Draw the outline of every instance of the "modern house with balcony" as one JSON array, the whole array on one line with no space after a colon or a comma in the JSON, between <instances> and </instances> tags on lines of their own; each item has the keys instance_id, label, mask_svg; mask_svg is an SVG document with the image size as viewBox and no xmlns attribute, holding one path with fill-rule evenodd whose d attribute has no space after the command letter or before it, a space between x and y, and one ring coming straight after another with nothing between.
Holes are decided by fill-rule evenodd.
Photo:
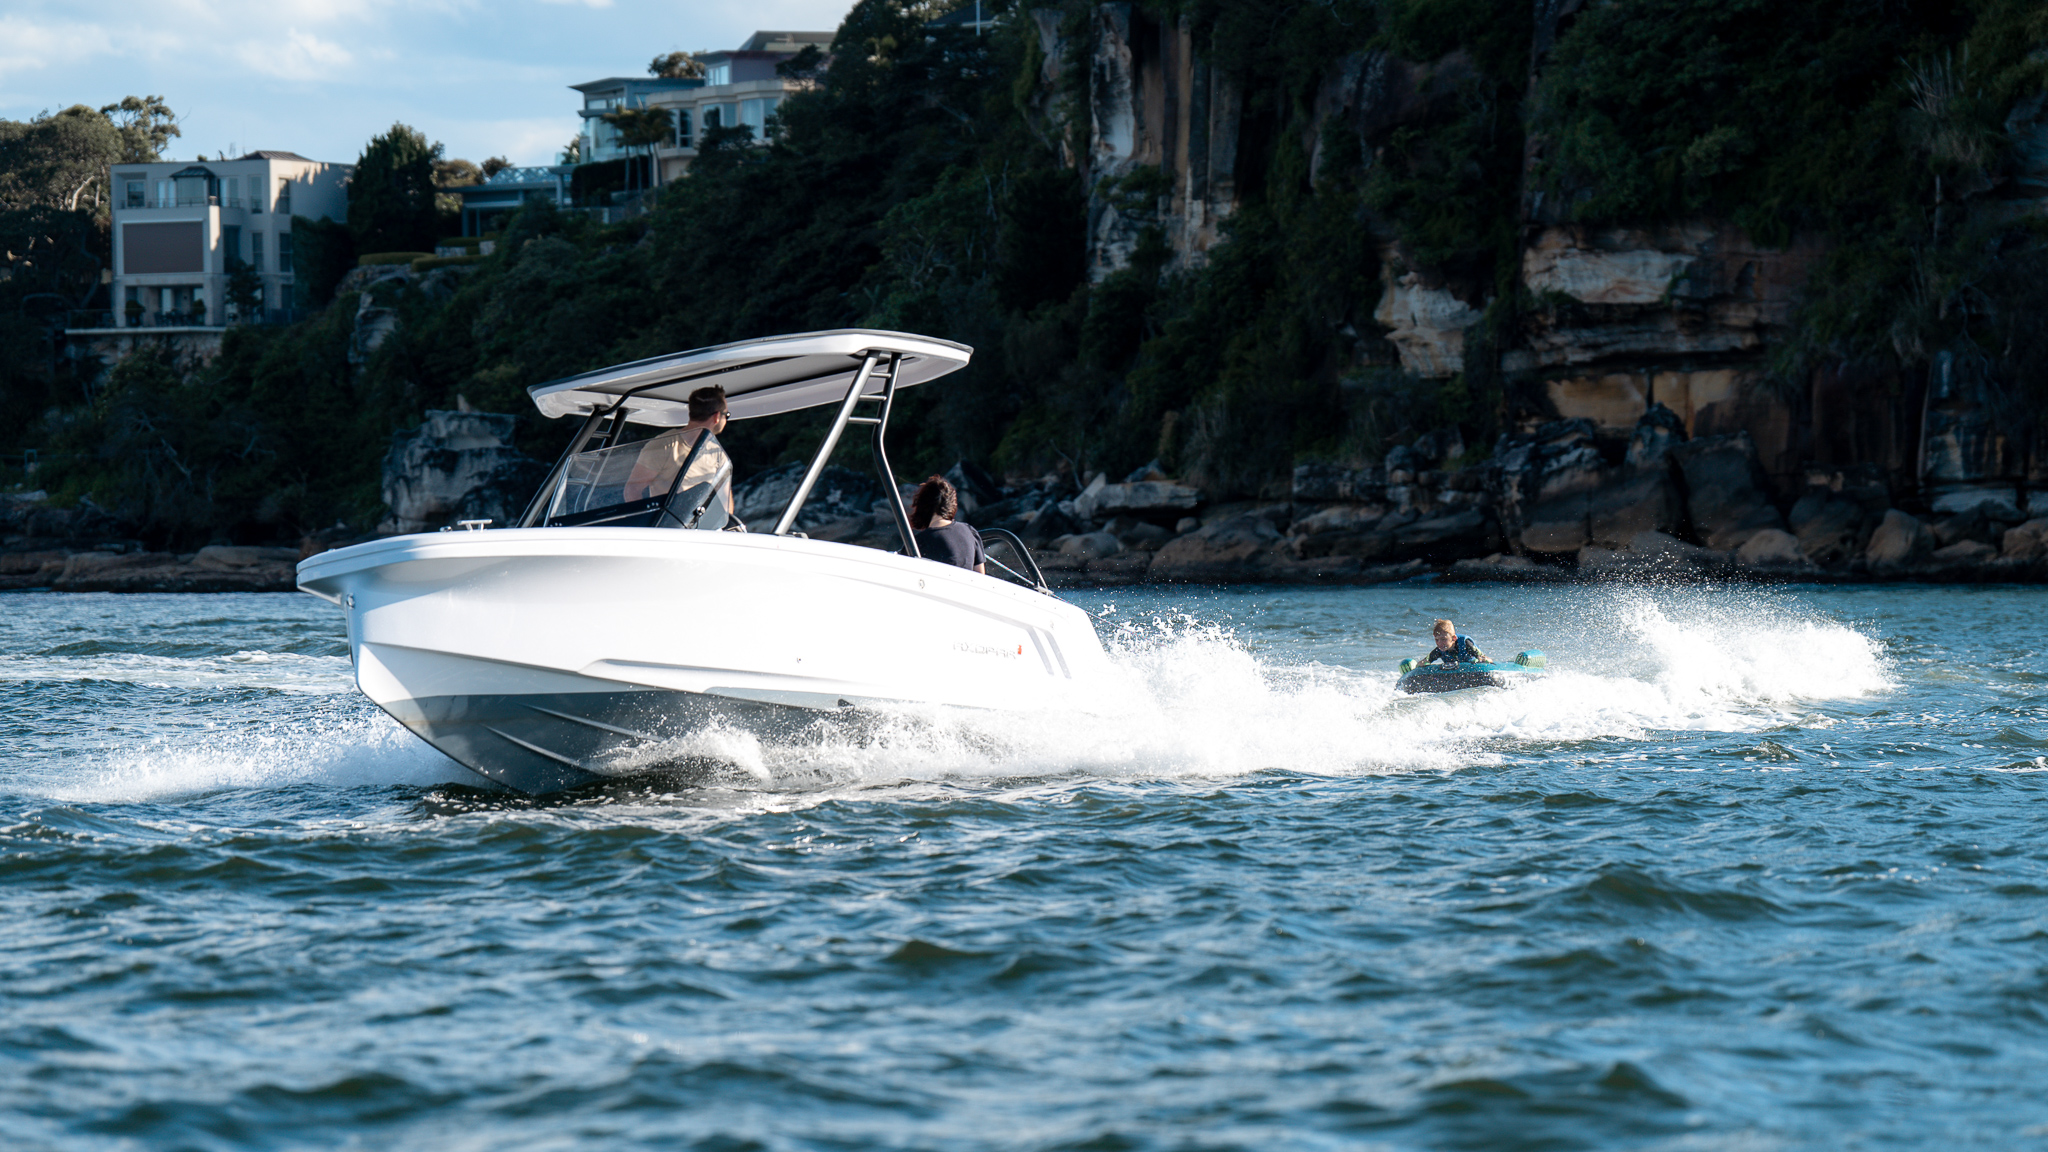
<instances>
[{"instance_id":1,"label":"modern house with balcony","mask_svg":"<svg viewBox=\"0 0 2048 1152\"><path fill-rule=\"evenodd\" d=\"M834 36L831 32L759 31L737 50L708 53L701 57L706 75L689 79L616 77L570 86L583 95L580 148L582 163L613 161L646 154L620 145L614 127L601 117L621 109L662 108L670 112L674 133L669 142L655 149L653 183L667 183L686 172L707 129L746 125L756 141L764 139L768 118L788 94L808 88L807 82L784 79L775 68L811 45L827 51Z\"/></svg>"},{"instance_id":2,"label":"modern house with balcony","mask_svg":"<svg viewBox=\"0 0 2048 1152\"><path fill-rule=\"evenodd\" d=\"M612 77L570 86L582 95L580 139L580 163L597 163L624 159L638 151L621 146L615 127L603 119L605 115L622 110L647 108L657 98L702 87L706 81L694 78Z\"/></svg>"},{"instance_id":3,"label":"modern house with balcony","mask_svg":"<svg viewBox=\"0 0 2048 1152\"><path fill-rule=\"evenodd\" d=\"M113 247L111 328L218 328L230 322L269 319L290 307L292 280L292 216L344 220L347 212L347 182L354 166L316 161L285 151L258 151L230 160L115 165L111 170ZM247 265L255 277L255 299L230 304L230 279L238 263Z\"/></svg>"},{"instance_id":4,"label":"modern house with balcony","mask_svg":"<svg viewBox=\"0 0 2048 1152\"><path fill-rule=\"evenodd\" d=\"M508 217L526 203L544 199L564 207L570 204L570 184L574 167L566 165L501 169L482 183L443 189L460 197L462 236L480 236L501 226L501 218Z\"/></svg>"},{"instance_id":5,"label":"modern house with balcony","mask_svg":"<svg viewBox=\"0 0 2048 1152\"><path fill-rule=\"evenodd\" d=\"M669 109L675 130L672 140L655 151L661 183L682 176L696 156L707 130L745 126L756 143L765 139L768 119L788 95L809 89L811 82L784 78L776 68L810 46L829 52L834 32L757 31L739 49L707 53L700 58L706 73L698 87L666 91L649 98L647 106Z\"/></svg>"}]
</instances>

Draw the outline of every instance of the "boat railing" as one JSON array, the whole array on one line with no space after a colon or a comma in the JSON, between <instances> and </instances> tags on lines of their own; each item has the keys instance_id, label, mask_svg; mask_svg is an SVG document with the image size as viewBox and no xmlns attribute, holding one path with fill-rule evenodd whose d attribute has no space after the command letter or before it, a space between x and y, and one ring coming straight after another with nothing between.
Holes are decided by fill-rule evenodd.
<instances>
[{"instance_id":1,"label":"boat railing","mask_svg":"<svg viewBox=\"0 0 2048 1152\"><path fill-rule=\"evenodd\" d=\"M1000 570L1016 581L1044 593L1052 593L1027 545L1013 532L999 527L980 531L980 538L983 544L987 563ZM1027 576L999 560L989 549L990 544L1002 544L1030 570Z\"/></svg>"}]
</instances>

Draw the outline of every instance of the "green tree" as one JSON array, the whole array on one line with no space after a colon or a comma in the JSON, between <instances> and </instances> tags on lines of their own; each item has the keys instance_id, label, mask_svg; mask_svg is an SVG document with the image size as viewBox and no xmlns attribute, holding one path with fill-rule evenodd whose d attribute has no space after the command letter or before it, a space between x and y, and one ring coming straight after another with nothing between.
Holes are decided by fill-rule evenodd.
<instances>
[{"instance_id":1,"label":"green tree","mask_svg":"<svg viewBox=\"0 0 2048 1152\"><path fill-rule=\"evenodd\" d=\"M170 139L182 135L177 116L160 96L137 97L130 95L117 103L101 107L100 113L107 117L121 135L122 149L119 159L121 163L141 163L159 161Z\"/></svg>"},{"instance_id":2,"label":"green tree","mask_svg":"<svg viewBox=\"0 0 2048 1152\"><path fill-rule=\"evenodd\" d=\"M357 252L430 251L439 232L439 217L435 197L435 163L442 158L442 145L429 142L421 132L401 123L371 140L358 161L349 188L348 229Z\"/></svg>"},{"instance_id":3,"label":"green tree","mask_svg":"<svg viewBox=\"0 0 2048 1152\"><path fill-rule=\"evenodd\" d=\"M250 264L236 257L230 256L225 302L246 322L257 318L263 302L263 284L260 276Z\"/></svg>"},{"instance_id":4,"label":"green tree","mask_svg":"<svg viewBox=\"0 0 2048 1152\"><path fill-rule=\"evenodd\" d=\"M648 157L651 179L658 183L658 173L653 171L655 165L654 150L673 139L674 123L670 111L665 108L642 108L638 109L624 109L604 114L601 119L614 127L623 148L644 150ZM632 190L636 166L629 163L627 167L628 192Z\"/></svg>"},{"instance_id":5,"label":"green tree","mask_svg":"<svg viewBox=\"0 0 2048 1152\"><path fill-rule=\"evenodd\" d=\"M119 131L106 116L84 105L74 105L55 114L44 113L27 122L0 120L0 208L97 209L107 203L106 167L122 158L123 141Z\"/></svg>"},{"instance_id":6,"label":"green tree","mask_svg":"<svg viewBox=\"0 0 2048 1152\"><path fill-rule=\"evenodd\" d=\"M698 79L704 76L705 70L700 58L702 53L688 53L678 51L656 56L650 63L648 70L650 75L660 78L683 79Z\"/></svg>"}]
</instances>

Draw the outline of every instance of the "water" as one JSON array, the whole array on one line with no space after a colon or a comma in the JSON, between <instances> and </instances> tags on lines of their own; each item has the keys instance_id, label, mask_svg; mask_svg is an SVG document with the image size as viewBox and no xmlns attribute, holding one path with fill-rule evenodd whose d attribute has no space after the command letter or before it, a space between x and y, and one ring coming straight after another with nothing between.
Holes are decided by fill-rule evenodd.
<instances>
[{"instance_id":1,"label":"water","mask_svg":"<svg viewBox=\"0 0 2048 1152\"><path fill-rule=\"evenodd\" d=\"M0 1144L11 1149L1273 1149L1678 1149L2048 1147L2048 663L2037 589L1628 590L1416 587L1095 593L1123 678L1104 693L1106 718L904 715L868 744L766 747L733 737L731 779L674 794L633 787L557 805L496 798L354 695L336 612L308 597L0 595ZM1390 669L1449 614L1497 655L1540 644L1554 669L1541 684L1441 698L1393 698Z\"/></svg>"}]
</instances>

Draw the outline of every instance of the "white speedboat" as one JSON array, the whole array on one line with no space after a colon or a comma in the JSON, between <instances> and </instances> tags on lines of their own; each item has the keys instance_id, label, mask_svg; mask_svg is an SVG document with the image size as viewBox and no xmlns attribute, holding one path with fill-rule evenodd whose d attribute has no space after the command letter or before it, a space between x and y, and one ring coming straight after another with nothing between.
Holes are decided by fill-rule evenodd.
<instances>
[{"instance_id":1,"label":"white speedboat","mask_svg":"<svg viewBox=\"0 0 2048 1152\"><path fill-rule=\"evenodd\" d=\"M527 793L547 793L629 775L701 765L707 729L786 738L816 724L853 724L876 711L931 704L981 709L1038 709L1082 705L1108 663L1088 614L1050 594L1020 541L1009 540L1007 579L921 559L882 445L894 393L965 367L971 348L892 331L840 330L742 342L636 362L532 387L531 397L547 416L582 415L581 427L518 524L393 537L322 553L299 563L298 587L343 607L358 687L385 711L439 749L489 780ZM711 383L725 387L733 420L836 404L836 420L774 526L728 523L729 462L708 432L691 432L679 447L689 392ZM794 529L805 501L847 426L867 424L902 542L900 553L807 539ZM668 440L634 438L649 429L669 429Z\"/></svg>"}]
</instances>

